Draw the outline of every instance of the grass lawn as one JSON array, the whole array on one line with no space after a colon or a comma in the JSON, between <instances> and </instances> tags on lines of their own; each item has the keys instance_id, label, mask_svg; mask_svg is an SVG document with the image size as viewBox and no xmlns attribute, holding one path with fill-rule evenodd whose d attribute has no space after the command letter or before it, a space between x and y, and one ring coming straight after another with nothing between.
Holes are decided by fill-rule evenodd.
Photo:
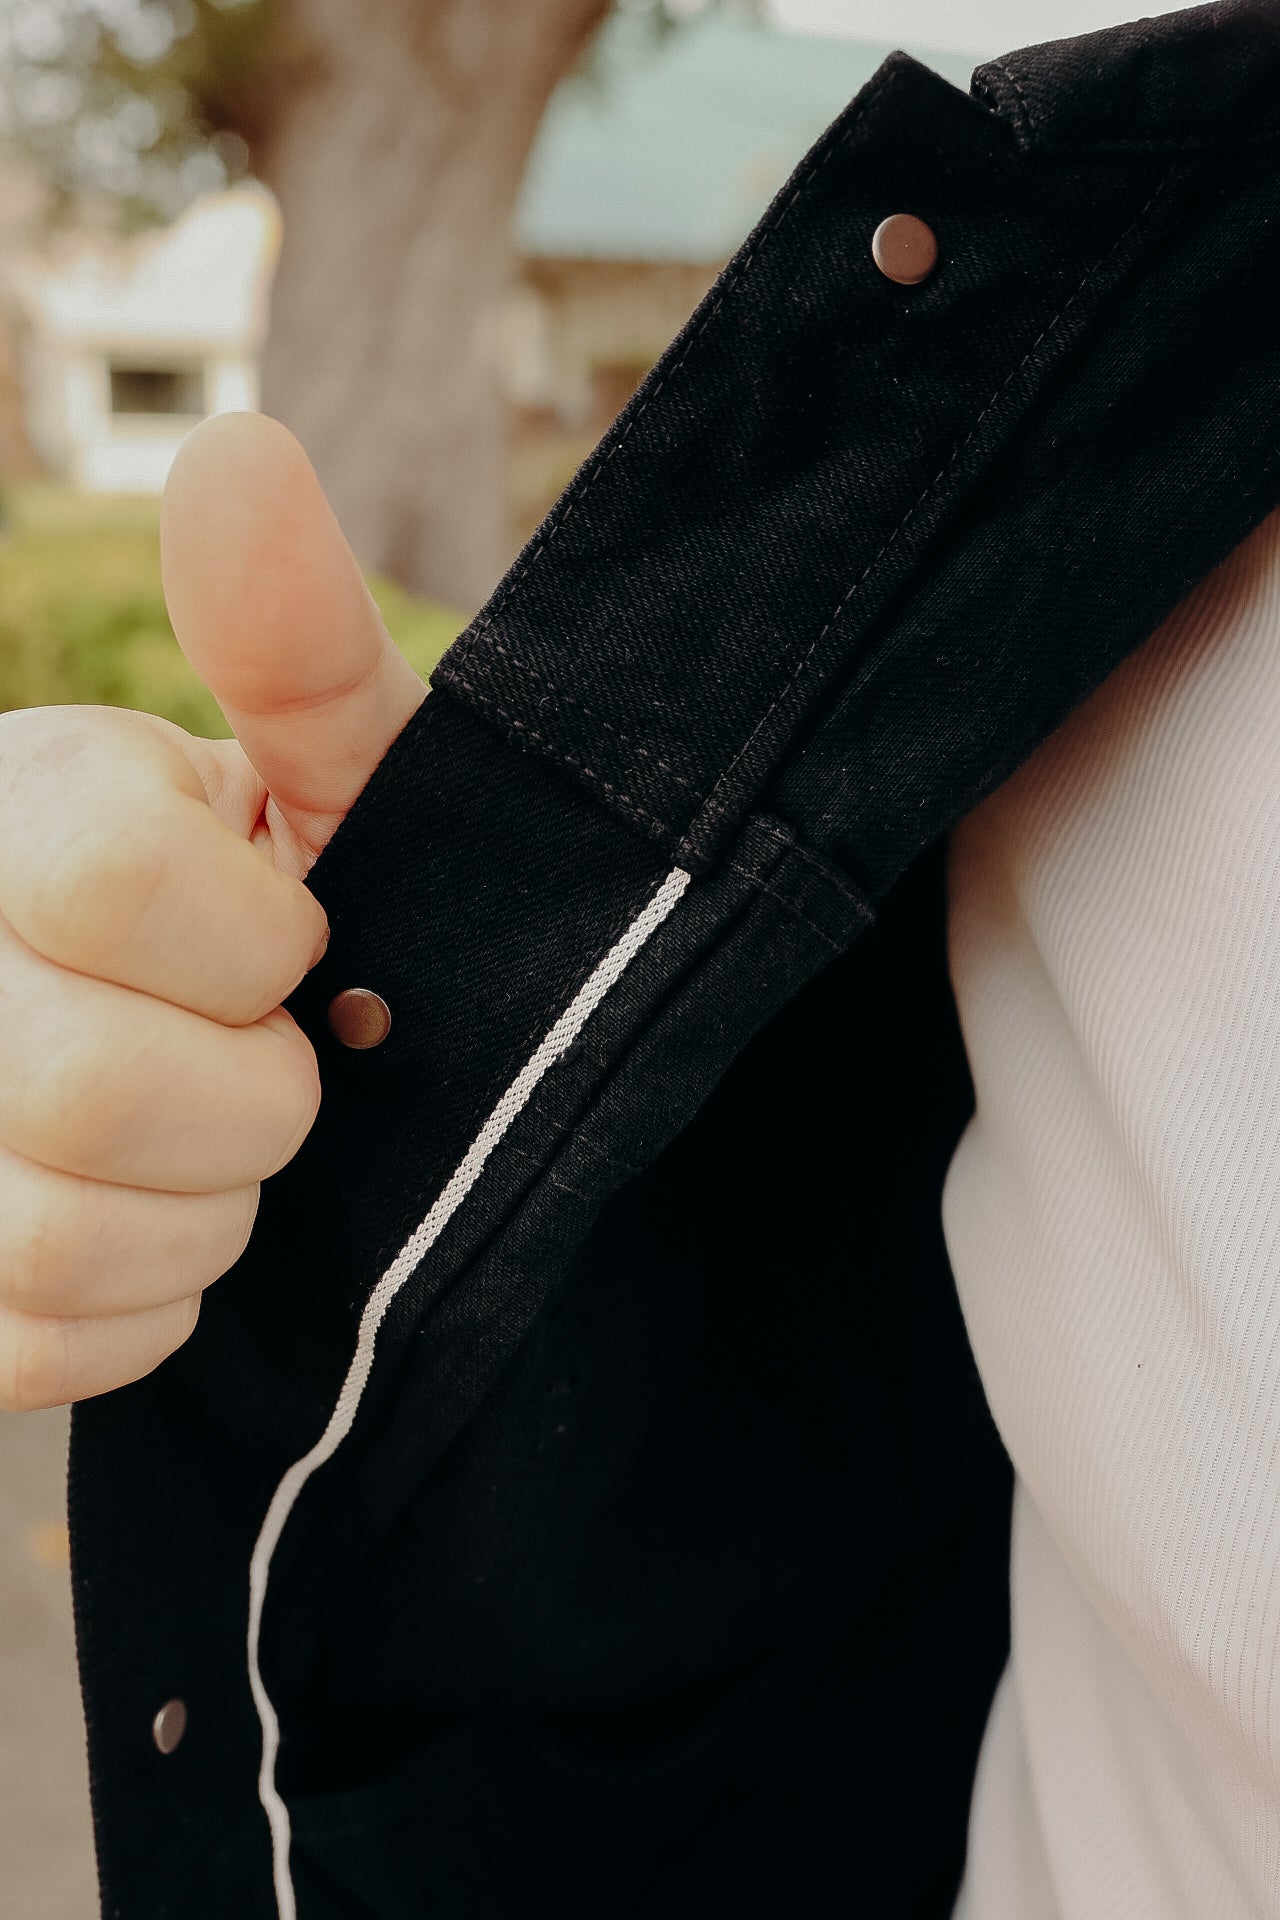
<instances>
[{"instance_id":1,"label":"grass lawn","mask_svg":"<svg viewBox=\"0 0 1280 1920\"><path fill-rule=\"evenodd\" d=\"M0 503L0 711L28 705L78 703L107 704L155 712L205 737L225 737L229 731L216 705L185 662L168 622L160 581L157 500L84 495L44 482L6 488ZM445 607L415 599L392 584L372 577L369 584L394 640L425 679L464 623L464 617Z\"/></svg>"}]
</instances>

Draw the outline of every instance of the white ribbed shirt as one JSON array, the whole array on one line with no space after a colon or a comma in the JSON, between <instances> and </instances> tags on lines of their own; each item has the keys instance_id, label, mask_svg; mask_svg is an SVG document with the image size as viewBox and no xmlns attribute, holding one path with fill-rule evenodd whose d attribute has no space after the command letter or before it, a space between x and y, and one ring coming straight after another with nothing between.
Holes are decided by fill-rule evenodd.
<instances>
[{"instance_id":1,"label":"white ribbed shirt","mask_svg":"<svg viewBox=\"0 0 1280 1920\"><path fill-rule=\"evenodd\" d=\"M1280 514L1273 515L952 837L949 853L951 971L978 1098L944 1188L944 1226L970 1335L994 1415L1017 1468L1012 1566L1013 1650L988 1725L975 1787L967 1873L956 1920L1265 1920L1280 1916Z\"/></svg>"}]
</instances>

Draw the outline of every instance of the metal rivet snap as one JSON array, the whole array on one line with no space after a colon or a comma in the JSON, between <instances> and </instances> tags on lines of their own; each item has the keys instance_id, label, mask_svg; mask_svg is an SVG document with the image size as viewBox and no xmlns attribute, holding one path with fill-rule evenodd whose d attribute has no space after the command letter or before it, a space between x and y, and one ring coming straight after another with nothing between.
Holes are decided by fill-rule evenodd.
<instances>
[{"instance_id":1,"label":"metal rivet snap","mask_svg":"<svg viewBox=\"0 0 1280 1920\"><path fill-rule=\"evenodd\" d=\"M932 229L922 220L910 214L896 214L885 219L875 231L872 241L872 254L876 265L887 278L901 285L916 285L927 279L936 267L939 252L937 239Z\"/></svg>"},{"instance_id":2,"label":"metal rivet snap","mask_svg":"<svg viewBox=\"0 0 1280 1920\"><path fill-rule=\"evenodd\" d=\"M152 1723L152 1734L154 1742L160 1753L167 1756L174 1752L183 1739L188 1723L188 1712L185 1702L177 1697L165 1703L156 1714Z\"/></svg>"},{"instance_id":3,"label":"metal rivet snap","mask_svg":"<svg viewBox=\"0 0 1280 1920\"><path fill-rule=\"evenodd\" d=\"M330 1031L341 1044L351 1049L360 1050L374 1048L384 1041L391 1027L391 1012L385 1001L373 990L358 987L345 989L335 996L328 1007L327 1020Z\"/></svg>"}]
</instances>

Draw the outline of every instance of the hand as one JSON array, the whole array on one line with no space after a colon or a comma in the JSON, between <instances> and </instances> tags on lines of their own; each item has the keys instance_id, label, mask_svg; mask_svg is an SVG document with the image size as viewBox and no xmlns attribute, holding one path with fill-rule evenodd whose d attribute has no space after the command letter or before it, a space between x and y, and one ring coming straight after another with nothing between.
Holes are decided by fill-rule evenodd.
<instances>
[{"instance_id":1,"label":"hand","mask_svg":"<svg viewBox=\"0 0 1280 1920\"><path fill-rule=\"evenodd\" d=\"M217 699L237 738L209 743L153 716L89 707L30 709L0 716L0 1406L18 1410L91 1396L146 1374L192 1333L202 1292L240 1256L254 1222L261 1181L288 1162L314 1124L320 1096L312 1046L280 1005L324 949L325 915L302 880L427 690L388 637L302 450L282 426L257 415L226 415L207 421L185 443L164 492L161 551L169 611L186 656Z\"/></svg>"}]
</instances>

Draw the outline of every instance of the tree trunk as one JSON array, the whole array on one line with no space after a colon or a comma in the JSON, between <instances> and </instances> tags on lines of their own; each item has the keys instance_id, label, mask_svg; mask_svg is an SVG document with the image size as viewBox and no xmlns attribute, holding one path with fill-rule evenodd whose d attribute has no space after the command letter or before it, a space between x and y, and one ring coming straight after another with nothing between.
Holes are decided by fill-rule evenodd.
<instances>
[{"instance_id":1,"label":"tree trunk","mask_svg":"<svg viewBox=\"0 0 1280 1920\"><path fill-rule=\"evenodd\" d=\"M530 146L550 93L609 8L605 0L288 0L254 158L282 207L284 233L263 370L263 405L299 434L361 561L409 587L470 611L487 597L508 554L499 355L502 306L512 275L511 215Z\"/></svg>"}]
</instances>

